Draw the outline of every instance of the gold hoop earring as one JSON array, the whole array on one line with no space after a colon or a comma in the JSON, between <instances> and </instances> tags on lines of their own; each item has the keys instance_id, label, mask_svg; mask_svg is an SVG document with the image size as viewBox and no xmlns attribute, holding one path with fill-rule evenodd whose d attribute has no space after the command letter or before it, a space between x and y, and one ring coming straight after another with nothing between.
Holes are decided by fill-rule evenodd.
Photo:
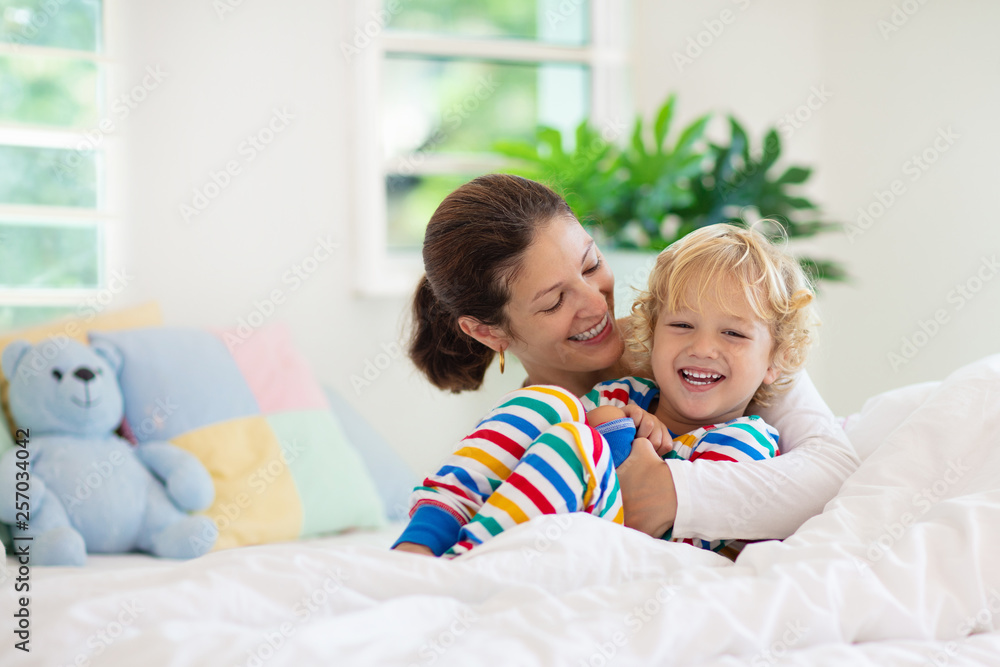
<instances>
[{"instance_id":1,"label":"gold hoop earring","mask_svg":"<svg viewBox=\"0 0 1000 667\"><path fill-rule=\"evenodd\" d=\"M505 362L504 349L499 350L500 369L500 373L503 374L505 367Z\"/></svg>"}]
</instances>

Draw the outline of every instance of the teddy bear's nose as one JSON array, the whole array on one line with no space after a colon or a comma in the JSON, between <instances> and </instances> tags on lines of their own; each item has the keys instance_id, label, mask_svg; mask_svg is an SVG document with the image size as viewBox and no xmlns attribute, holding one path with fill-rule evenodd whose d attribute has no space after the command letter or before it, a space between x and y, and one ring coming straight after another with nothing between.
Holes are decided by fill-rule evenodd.
<instances>
[{"instance_id":1,"label":"teddy bear's nose","mask_svg":"<svg viewBox=\"0 0 1000 667\"><path fill-rule=\"evenodd\" d=\"M84 381L84 382L88 382L94 378L95 374L89 369L85 367L80 367L72 374L76 377Z\"/></svg>"}]
</instances>

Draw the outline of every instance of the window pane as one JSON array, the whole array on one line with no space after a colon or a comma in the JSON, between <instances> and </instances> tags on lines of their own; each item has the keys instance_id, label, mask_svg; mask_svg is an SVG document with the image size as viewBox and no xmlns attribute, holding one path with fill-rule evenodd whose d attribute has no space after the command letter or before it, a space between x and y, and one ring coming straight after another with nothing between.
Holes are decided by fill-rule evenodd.
<instances>
[{"instance_id":1,"label":"window pane","mask_svg":"<svg viewBox=\"0 0 1000 667\"><path fill-rule=\"evenodd\" d=\"M422 247L425 227L431 216L443 199L456 188L481 174L472 173L463 175L441 175L413 176L391 175L386 178L388 217L388 247L393 250L413 249Z\"/></svg>"},{"instance_id":2,"label":"window pane","mask_svg":"<svg viewBox=\"0 0 1000 667\"><path fill-rule=\"evenodd\" d=\"M78 313L74 308L64 307L50 307L0 306L0 332L6 332L48 322L66 316Z\"/></svg>"},{"instance_id":3,"label":"window pane","mask_svg":"<svg viewBox=\"0 0 1000 667\"><path fill-rule=\"evenodd\" d=\"M398 159L413 153L432 152L488 152L498 139L531 139L538 124L554 126L568 133L586 116L589 98L589 71L586 66L573 64L518 64L460 60L405 57L389 57L385 60L383 134L387 158Z\"/></svg>"},{"instance_id":4,"label":"window pane","mask_svg":"<svg viewBox=\"0 0 1000 667\"><path fill-rule=\"evenodd\" d=\"M102 9L100 0L0 0L0 41L21 44L93 51L97 51L100 40Z\"/></svg>"},{"instance_id":5,"label":"window pane","mask_svg":"<svg viewBox=\"0 0 1000 667\"><path fill-rule=\"evenodd\" d=\"M92 127L98 123L98 74L96 62L52 57L0 56L0 121L6 121L63 127Z\"/></svg>"},{"instance_id":6,"label":"window pane","mask_svg":"<svg viewBox=\"0 0 1000 667\"><path fill-rule=\"evenodd\" d=\"M581 45L589 42L589 0L479 0L472 2L465 0L385 0L384 7L390 18L390 29L452 35L470 38L519 38L565 45Z\"/></svg>"},{"instance_id":7,"label":"window pane","mask_svg":"<svg viewBox=\"0 0 1000 667\"><path fill-rule=\"evenodd\" d=\"M97 208L97 154L93 151L83 151L0 145L0 203Z\"/></svg>"},{"instance_id":8,"label":"window pane","mask_svg":"<svg viewBox=\"0 0 1000 667\"><path fill-rule=\"evenodd\" d=\"M98 286L99 276L99 260L95 250L99 245L99 225L69 226L54 224L46 225L10 222L1 222L0 227L0 288L85 288Z\"/></svg>"}]
</instances>

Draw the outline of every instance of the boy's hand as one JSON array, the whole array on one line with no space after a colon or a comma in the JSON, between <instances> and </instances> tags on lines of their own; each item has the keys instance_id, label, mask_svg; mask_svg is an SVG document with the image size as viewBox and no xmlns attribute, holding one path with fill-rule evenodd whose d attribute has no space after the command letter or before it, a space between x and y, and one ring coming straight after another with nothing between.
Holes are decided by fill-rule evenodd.
<instances>
[{"instance_id":1,"label":"boy's hand","mask_svg":"<svg viewBox=\"0 0 1000 667\"><path fill-rule=\"evenodd\" d=\"M657 454L662 458L672 450L672 439L668 429L657 418L634 403L630 401L623 410L628 418L632 419L636 427L636 438L645 438L649 440Z\"/></svg>"},{"instance_id":2,"label":"boy's hand","mask_svg":"<svg viewBox=\"0 0 1000 667\"><path fill-rule=\"evenodd\" d=\"M403 542L394 547L394 550L420 554L434 557L435 555L432 550L427 546L415 543Z\"/></svg>"},{"instance_id":3,"label":"boy's hand","mask_svg":"<svg viewBox=\"0 0 1000 667\"><path fill-rule=\"evenodd\" d=\"M673 524L677 509L677 499L670 467L655 454L648 439L638 438L633 443L631 455L616 469L623 500L625 525L657 538L661 537Z\"/></svg>"},{"instance_id":4,"label":"boy's hand","mask_svg":"<svg viewBox=\"0 0 1000 667\"><path fill-rule=\"evenodd\" d=\"M597 407L589 411L586 416L587 422L591 427L596 427L605 423L629 416L624 411L613 405L606 405Z\"/></svg>"}]
</instances>

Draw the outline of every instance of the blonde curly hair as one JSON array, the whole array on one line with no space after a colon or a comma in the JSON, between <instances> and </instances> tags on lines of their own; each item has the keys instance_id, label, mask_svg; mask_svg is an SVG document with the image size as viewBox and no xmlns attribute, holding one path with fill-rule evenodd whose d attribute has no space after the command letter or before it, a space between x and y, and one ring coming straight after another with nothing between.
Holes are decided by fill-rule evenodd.
<instances>
[{"instance_id":1,"label":"blonde curly hair","mask_svg":"<svg viewBox=\"0 0 1000 667\"><path fill-rule=\"evenodd\" d=\"M631 323L632 334L628 344L646 370L650 370L653 334L661 309L672 311L688 308L697 312L706 296L724 307L731 302L733 281L739 286L752 310L768 327L773 340L771 365L779 372L775 383L760 386L752 399L757 405L766 406L773 397L791 387L794 374L804 366L809 348L814 341L819 320L814 303L814 291L798 262L756 229L721 223L702 227L681 238L661 252L649 277L648 288L640 294L632 308ZM695 295L695 303L687 303L689 291ZM778 224L773 221L760 221L766 224Z\"/></svg>"}]
</instances>

